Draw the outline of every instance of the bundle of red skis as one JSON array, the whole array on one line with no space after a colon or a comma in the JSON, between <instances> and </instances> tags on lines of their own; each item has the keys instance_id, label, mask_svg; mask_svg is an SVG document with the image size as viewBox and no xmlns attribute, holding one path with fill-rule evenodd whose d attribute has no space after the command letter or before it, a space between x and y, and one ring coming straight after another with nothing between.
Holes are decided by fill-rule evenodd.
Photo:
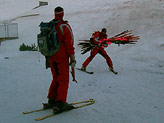
<instances>
[{"instance_id":1,"label":"bundle of red skis","mask_svg":"<svg viewBox=\"0 0 164 123\"><path fill-rule=\"evenodd\" d=\"M134 43L138 41L137 40L141 39L140 38L139 36L135 36L132 34L132 30L127 30L123 32L119 34L118 34L111 38L105 39L103 41L99 40L100 44L109 44L114 43L119 45L122 44L136 44ZM94 41L88 40L80 40L78 41L82 41L78 43L79 47L80 45L82 49L81 48L82 53L80 54L84 54L89 51L94 47L97 46L92 42Z\"/></svg>"},{"instance_id":2,"label":"bundle of red skis","mask_svg":"<svg viewBox=\"0 0 164 123\"><path fill-rule=\"evenodd\" d=\"M139 36L135 36L132 34L132 30L129 30L125 31L113 37L108 39L104 39L102 42L102 43L105 42L111 42L117 44L135 44L135 41L136 43L138 39L139 41L140 37Z\"/></svg>"}]
</instances>

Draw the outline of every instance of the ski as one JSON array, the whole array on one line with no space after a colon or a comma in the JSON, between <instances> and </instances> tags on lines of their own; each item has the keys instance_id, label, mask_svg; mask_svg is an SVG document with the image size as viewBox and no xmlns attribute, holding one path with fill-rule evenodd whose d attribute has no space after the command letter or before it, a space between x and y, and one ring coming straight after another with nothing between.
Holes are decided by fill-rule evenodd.
<instances>
[{"instance_id":1,"label":"ski","mask_svg":"<svg viewBox=\"0 0 164 123\"><path fill-rule=\"evenodd\" d=\"M31 113L38 112L50 109L52 108L45 108L47 109L42 108L40 109L38 109L29 111L23 112L23 114L27 114ZM81 103L86 103L94 101L92 100L94 99L91 99L87 100L78 102L70 103L72 105L80 104Z\"/></svg>"},{"instance_id":2,"label":"ski","mask_svg":"<svg viewBox=\"0 0 164 123\"><path fill-rule=\"evenodd\" d=\"M83 70L80 68L75 68L83 72L85 72L89 74L94 74L94 72L90 72L90 71Z\"/></svg>"},{"instance_id":3,"label":"ski","mask_svg":"<svg viewBox=\"0 0 164 123\"><path fill-rule=\"evenodd\" d=\"M72 105L81 104L82 105L73 106L76 107L73 109L77 109L80 108L94 104L96 102L92 99L89 100L75 103L71 103ZM54 116L58 114L60 114L67 111L71 111L69 110L64 110L66 111L58 112L54 112L48 115L40 117L35 119L37 121L43 120L50 117ZM82 104L80 103L84 103L86 104ZM72 108L71 110L73 110Z\"/></svg>"},{"instance_id":4,"label":"ski","mask_svg":"<svg viewBox=\"0 0 164 123\"><path fill-rule=\"evenodd\" d=\"M46 110L48 109L40 108L42 109L33 110L25 112L23 112L23 114L27 114L35 112L40 112L41 111Z\"/></svg>"}]
</instances>

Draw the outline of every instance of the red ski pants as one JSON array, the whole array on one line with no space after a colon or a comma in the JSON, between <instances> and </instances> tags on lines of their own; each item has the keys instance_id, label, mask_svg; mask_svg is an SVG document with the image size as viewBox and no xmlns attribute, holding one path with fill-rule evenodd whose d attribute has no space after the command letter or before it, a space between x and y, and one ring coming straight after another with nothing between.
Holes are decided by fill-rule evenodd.
<instances>
[{"instance_id":1,"label":"red ski pants","mask_svg":"<svg viewBox=\"0 0 164 123\"><path fill-rule=\"evenodd\" d=\"M69 60L67 59L62 62L58 63L53 61L53 60L50 59L50 66L53 78L52 82L49 89L48 98L56 100L59 100L65 103L66 102L67 94L69 83Z\"/></svg>"},{"instance_id":2,"label":"red ski pants","mask_svg":"<svg viewBox=\"0 0 164 123\"><path fill-rule=\"evenodd\" d=\"M90 63L97 53L99 53L101 55L105 58L107 63L109 67L113 67L113 64L111 58L109 57L104 49L105 48L99 47L101 48L96 48L92 49L90 56L88 57L82 65L85 67L88 67L86 66Z\"/></svg>"}]
</instances>

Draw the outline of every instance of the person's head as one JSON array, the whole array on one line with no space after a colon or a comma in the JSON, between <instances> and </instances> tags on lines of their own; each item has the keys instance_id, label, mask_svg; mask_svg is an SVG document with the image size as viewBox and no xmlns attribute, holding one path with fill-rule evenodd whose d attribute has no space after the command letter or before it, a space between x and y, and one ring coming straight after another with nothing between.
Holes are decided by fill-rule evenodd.
<instances>
[{"instance_id":1,"label":"person's head","mask_svg":"<svg viewBox=\"0 0 164 123\"><path fill-rule=\"evenodd\" d=\"M105 34L106 34L107 30L106 28L102 28L102 31L101 32Z\"/></svg>"},{"instance_id":2,"label":"person's head","mask_svg":"<svg viewBox=\"0 0 164 123\"><path fill-rule=\"evenodd\" d=\"M64 9L61 7L59 6L54 9L54 13L55 19L57 19L62 20L64 15Z\"/></svg>"}]
</instances>

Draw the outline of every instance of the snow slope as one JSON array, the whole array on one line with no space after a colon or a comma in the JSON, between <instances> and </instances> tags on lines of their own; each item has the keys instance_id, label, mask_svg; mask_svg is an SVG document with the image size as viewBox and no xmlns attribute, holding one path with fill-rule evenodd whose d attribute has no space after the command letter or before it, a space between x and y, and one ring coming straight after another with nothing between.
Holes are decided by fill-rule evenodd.
<instances>
[{"instance_id":1,"label":"snow slope","mask_svg":"<svg viewBox=\"0 0 164 123\"><path fill-rule=\"evenodd\" d=\"M35 118L51 113L51 110L27 115L22 114L23 111L40 108L42 102L47 102L47 98L48 89L52 79L50 70L45 69L44 62L44 57L38 52L19 52L19 46L23 43L30 45L32 43L36 43L36 36L39 32L39 28L38 26L41 21L50 21L53 17L53 11L55 7L59 5L64 7L65 11L65 19L68 20L72 27L75 39L75 48L76 53L77 67L81 67L81 65L90 54L80 55L80 49L77 45L79 39L89 39L93 31L106 27L108 31L109 37L117 34L127 29L132 30L135 35L138 35L142 38L134 45L122 45L119 47L114 44L110 45L106 50L113 62L115 70L119 72L117 76L109 71L104 59L98 54L89 65L87 69L90 71L94 71L94 75L89 75L80 71L76 71L77 84L72 82L71 75L68 97L68 102L72 102L84 100L92 98L96 100L95 104L87 107L71 111L39 122L48 123L56 122L61 123L88 123L92 122L99 123L164 123L164 105L164 36L164 0L158 0L94 0L90 1L86 0L75 0L77 1L69 0L58 1L56 0L47 0L50 5L32 9L38 5L38 0L32 1L34 0L0 0L0 23L5 21L18 23L19 27L19 39L1 42L0 51L0 123L33 123ZM39 14L39 16L35 16L20 18L22 15Z\"/></svg>"}]
</instances>

